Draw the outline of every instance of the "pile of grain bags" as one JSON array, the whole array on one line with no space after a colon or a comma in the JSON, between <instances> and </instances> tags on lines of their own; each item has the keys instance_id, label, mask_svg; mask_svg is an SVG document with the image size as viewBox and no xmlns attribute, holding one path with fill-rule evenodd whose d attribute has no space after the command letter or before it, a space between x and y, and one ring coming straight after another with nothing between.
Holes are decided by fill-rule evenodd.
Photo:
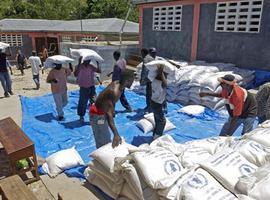
<instances>
[{"instance_id":1,"label":"pile of grain bags","mask_svg":"<svg viewBox=\"0 0 270 200\"><path fill-rule=\"evenodd\" d=\"M150 78L152 78L156 75L154 66L158 63L163 64L169 67L166 67L168 75L167 100L170 102L180 103L184 105L188 105L193 104L202 105L215 110L219 109L224 106L225 102L223 99L211 97L206 97L200 98L199 95L200 92L218 93L221 92L221 88L217 79L227 74L231 74L235 76L236 82L244 88L249 87L253 84L255 76L255 72L250 70L242 69L235 67L235 65L230 63L207 63L203 61L199 61L188 64L185 62L169 61L170 63L165 60L161 61L151 61L154 63L150 63ZM138 85L133 89L145 95L145 90ZM141 73L141 68L139 68L137 73ZM175 65L170 64L175 62Z\"/></svg>"},{"instance_id":2,"label":"pile of grain bags","mask_svg":"<svg viewBox=\"0 0 270 200\"><path fill-rule=\"evenodd\" d=\"M90 164L86 171L88 181L97 186L110 196L116 199L129 200L150 200L154 199L171 200L231 200L235 199L266 200L270 199L269 186L270 188L270 142L270 128L258 128L240 138L232 137L214 137L191 141L181 144L177 143L171 136L165 135L153 141L150 145L146 144L137 147L127 144L122 145L113 150L109 144L102 147L91 154L94 159ZM259 139L262 134L264 139Z\"/></svg>"}]
</instances>

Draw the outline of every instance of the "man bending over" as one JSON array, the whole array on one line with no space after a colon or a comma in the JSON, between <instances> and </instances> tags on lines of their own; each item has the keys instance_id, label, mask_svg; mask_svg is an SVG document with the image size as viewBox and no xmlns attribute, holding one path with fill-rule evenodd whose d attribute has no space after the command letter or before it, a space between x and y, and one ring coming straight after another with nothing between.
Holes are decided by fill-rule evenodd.
<instances>
[{"instance_id":1,"label":"man bending over","mask_svg":"<svg viewBox=\"0 0 270 200\"><path fill-rule=\"evenodd\" d=\"M92 128L96 144L96 149L106 144L111 142L111 135L109 127L113 133L113 139L112 146L113 148L117 146L123 142L117 130L114 122L115 110L115 105L125 88L130 88L134 80L134 73L127 71L123 71L121 74L120 79L112 82L100 93L96 99L96 101L90 108L90 121Z\"/></svg>"}]
</instances>

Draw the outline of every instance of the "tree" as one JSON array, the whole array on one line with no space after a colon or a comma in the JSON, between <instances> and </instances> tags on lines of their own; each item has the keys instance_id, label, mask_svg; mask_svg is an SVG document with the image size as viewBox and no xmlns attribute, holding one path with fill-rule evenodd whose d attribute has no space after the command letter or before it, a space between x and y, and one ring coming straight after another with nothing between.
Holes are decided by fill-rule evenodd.
<instances>
[{"instance_id":1,"label":"tree","mask_svg":"<svg viewBox=\"0 0 270 200\"><path fill-rule=\"evenodd\" d=\"M88 18L112 18L116 17L118 18L125 19L129 6L130 5L129 0L87 0L87 3L88 7L86 11L87 12L85 17ZM128 18L128 20L138 22L138 10L134 7L133 7Z\"/></svg>"},{"instance_id":2,"label":"tree","mask_svg":"<svg viewBox=\"0 0 270 200\"><path fill-rule=\"evenodd\" d=\"M73 20L83 18L81 19L98 18L112 18L116 17L119 18L124 19L128 10L129 6L129 0L1 0L0 13L0 19L7 18L21 18L44 19ZM138 12L136 8L133 8L129 16L128 20L138 22Z\"/></svg>"}]
</instances>

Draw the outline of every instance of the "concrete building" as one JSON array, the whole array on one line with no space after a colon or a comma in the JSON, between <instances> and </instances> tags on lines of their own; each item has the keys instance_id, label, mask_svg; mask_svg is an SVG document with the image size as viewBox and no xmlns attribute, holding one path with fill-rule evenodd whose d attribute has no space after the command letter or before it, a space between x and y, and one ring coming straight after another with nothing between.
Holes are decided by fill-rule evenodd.
<instances>
[{"instance_id":1,"label":"concrete building","mask_svg":"<svg viewBox=\"0 0 270 200\"><path fill-rule=\"evenodd\" d=\"M91 19L66 21L60 20L51 20L29 19L6 19L0 20L0 41L11 44L12 55L15 55L16 50L19 49L28 56L30 55L33 49L40 53L43 45L47 48L50 54L58 54L59 46L60 42L74 42L105 41L112 41L119 40L119 33L124 22L124 20L115 18L108 18L104 19ZM123 31L123 40L138 40L138 35L139 27L137 23L127 21Z\"/></svg>"},{"instance_id":2,"label":"concrete building","mask_svg":"<svg viewBox=\"0 0 270 200\"><path fill-rule=\"evenodd\" d=\"M140 36L140 45L144 47L156 47L159 55L170 58L186 60L204 60L210 62L230 62L235 64L240 67L270 70L270 44L269 40L270 36L270 0L132 0L138 6L140 14L139 28Z\"/></svg>"}]
</instances>

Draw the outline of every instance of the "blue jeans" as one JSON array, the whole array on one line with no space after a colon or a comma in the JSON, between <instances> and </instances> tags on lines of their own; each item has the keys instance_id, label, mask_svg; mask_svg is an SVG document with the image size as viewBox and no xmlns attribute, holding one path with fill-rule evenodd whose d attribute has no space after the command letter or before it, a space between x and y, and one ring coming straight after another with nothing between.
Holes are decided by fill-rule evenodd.
<instances>
[{"instance_id":1,"label":"blue jeans","mask_svg":"<svg viewBox=\"0 0 270 200\"><path fill-rule=\"evenodd\" d=\"M79 95L80 93L79 100L77 110L77 114L82 117L85 115L86 110L88 102L90 99L90 103L93 104L94 102L94 98L96 94L95 90L95 86L93 86L88 88L80 87L80 90Z\"/></svg>"},{"instance_id":2,"label":"blue jeans","mask_svg":"<svg viewBox=\"0 0 270 200\"><path fill-rule=\"evenodd\" d=\"M98 148L102 146L111 142L111 135L106 117L104 116L106 115L90 115L90 123L93 131L94 139L95 137L96 148Z\"/></svg>"},{"instance_id":3,"label":"blue jeans","mask_svg":"<svg viewBox=\"0 0 270 200\"><path fill-rule=\"evenodd\" d=\"M227 122L224 124L220 133L220 136L232 136L233 134L242 123L243 125L243 129L241 134L244 135L244 134L253 130L253 125L255 121L256 117L240 118L238 118L236 124L235 122L235 126L231 127L231 132L227 131L230 129L231 123L231 117L229 117Z\"/></svg>"},{"instance_id":4,"label":"blue jeans","mask_svg":"<svg viewBox=\"0 0 270 200\"><path fill-rule=\"evenodd\" d=\"M258 116L258 120L259 124L263 123L264 121L268 120L266 116L267 115L262 115L264 116Z\"/></svg>"},{"instance_id":5,"label":"blue jeans","mask_svg":"<svg viewBox=\"0 0 270 200\"><path fill-rule=\"evenodd\" d=\"M160 104L153 101L151 101L151 108L153 112L154 115L155 125L153 132L153 135L157 135L161 136L163 133L166 123L166 119L163 112L163 104Z\"/></svg>"},{"instance_id":6,"label":"blue jeans","mask_svg":"<svg viewBox=\"0 0 270 200\"><path fill-rule=\"evenodd\" d=\"M39 80L39 74L35 75L33 75L33 79L36 85L38 85L40 81Z\"/></svg>"},{"instance_id":7,"label":"blue jeans","mask_svg":"<svg viewBox=\"0 0 270 200\"><path fill-rule=\"evenodd\" d=\"M7 93L12 91L11 85L12 83L10 76L8 72L0 72L0 79L4 92Z\"/></svg>"}]
</instances>

